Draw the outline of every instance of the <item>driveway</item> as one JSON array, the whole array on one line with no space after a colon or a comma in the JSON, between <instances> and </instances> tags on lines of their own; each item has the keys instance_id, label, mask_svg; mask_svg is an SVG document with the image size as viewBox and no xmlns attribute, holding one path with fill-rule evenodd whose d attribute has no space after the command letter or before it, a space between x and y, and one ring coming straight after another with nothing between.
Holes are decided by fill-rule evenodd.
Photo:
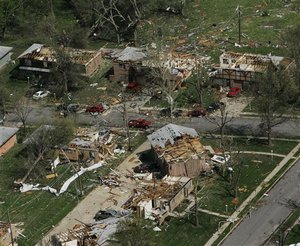
<instances>
[{"instance_id":1,"label":"driveway","mask_svg":"<svg viewBox=\"0 0 300 246\"><path fill-rule=\"evenodd\" d=\"M224 246L259 246L263 244L276 229L288 216L295 208L295 205L300 203L300 187L299 183L300 179L300 161L298 161L283 177L265 197L261 201L260 205L251 212L240 224L225 240L221 245Z\"/></svg>"}]
</instances>

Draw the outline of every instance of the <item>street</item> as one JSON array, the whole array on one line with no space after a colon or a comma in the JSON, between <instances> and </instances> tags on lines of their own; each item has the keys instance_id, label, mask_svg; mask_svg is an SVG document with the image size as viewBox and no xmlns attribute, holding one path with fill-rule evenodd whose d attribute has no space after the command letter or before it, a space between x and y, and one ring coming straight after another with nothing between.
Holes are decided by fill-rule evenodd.
<instances>
[{"instance_id":1,"label":"street","mask_svg":"<svg viewBox=\"0 0 300 246\"><path fill-rule=\"evenodd\" d=\"M238 226L224 241L221 245L224 246L260 246L266 241L275 230L287 217L296 207L300 202L300 191L299 187L300 173L300 161L298 161L283 177L264 198L260 200L260 205L251 211Z\"/></svg>"},{"instance_id":2,"label":"street","mask_svg":"<svg viewBox=\"0 0 300 246\"><path fill-rule=\"evenodd\" d=\"M87 113L78 113L67 116L67 118L73 118L76 123L80 125L89 125L110 126L119 127L123 126L123 116L121 112L115 109L111 109L102 115L94 116ZM240 117L235 118L226 125L226 134L240 135L257 136L262 136L259 126L261 120L257 117ZM59 112L55 111L55 107L34 107L27 120L27 123L32 124L39 124L43 122L50 125L52 121L63 116L59 116ZM212 132L218 127L205 118L206 117L198 118L178 117L180 118L173 118L172 123L183 125L188 127L192 127L202 133ZM273 137L300 138L300 119L295 120L289 120L273 128ZM170 122L170 118L157 118L150 116L141 115L133 112L128 112L128 118L131 119L142 117L151 120L154 128L160 127ZM19 121L17 117L14 113L9 113L6 117L6 122L17 122Z\"/></svg>"}]
</instances>

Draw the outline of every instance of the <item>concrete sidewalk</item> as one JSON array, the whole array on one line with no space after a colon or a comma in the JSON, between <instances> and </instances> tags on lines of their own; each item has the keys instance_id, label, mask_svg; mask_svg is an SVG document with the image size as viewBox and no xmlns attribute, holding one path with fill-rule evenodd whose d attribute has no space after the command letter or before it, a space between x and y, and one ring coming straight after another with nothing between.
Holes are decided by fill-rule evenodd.
<instances>
[{"instance_id":1,"label":"concrete sidewalk","mask_svg":"<svg viewBox=\"0 0 300 246\"><path fill-rule=\"evenodd\" d=\"M295 147L290 152L273 170L261 183L249 196L239 207L228 219L228 222L224 223L218 231L213 234L213 235L208 241L205 245L205 246L209 246L213 244L225 230L230 224L238 219L240 214L243 210L256 196L263 188L263 186L271 180L285 165L289 160L293 159L293 158L295 154L300 148L300 143Z\"/></svg>"}]
</instances>

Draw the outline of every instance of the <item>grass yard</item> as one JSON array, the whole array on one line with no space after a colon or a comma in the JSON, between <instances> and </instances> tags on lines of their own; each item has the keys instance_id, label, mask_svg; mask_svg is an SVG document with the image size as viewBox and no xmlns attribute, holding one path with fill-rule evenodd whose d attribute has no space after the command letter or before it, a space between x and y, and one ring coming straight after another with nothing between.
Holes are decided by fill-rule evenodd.
<instances>
[{"instance_id":1,"label":"grass yard","mask_svg":"<svg viewBox=\"0 0 300 246\"><path fill-rule=\"evenodd\" d=\"M273 159L269 156L254 155L246 154L241 154L241 159L242 157L244 163L242 168L240 180L238 187L243 189L238 194L239 204L241 204L251 193L275 167L278 162L283 158L275 157ZM201 182L200 186L204 187L201 191L199 195L199 206L208 210L221 213L222 214L226 214L226 209L225 205L228 205L228 215L235 211L235 207L232 202L234 197L230 195L227 189L229 183L217 175L212 178L205 177Z\"/></svg>"},{"instance_id":2,"label":"grass yard","mask_svg":"<svg viewBox=\"0 0 300 246\"><path fill-rule=\"evenodd\" d=\"M114 168L120 164L131 152L127 152L114 159L109 160L106 166L97 170L97 172L87 172L71 184L68 191L57 197L53 194L47 191L35 191L24 193L20 193L18 189L13 187L13 182L18 179L23 177L27 170L24 166L27 160L20 154L22 147L19 143L0 160L0 183L1 201L4 202L0 207L1 220L7 220L7 213L9 212L12 223L16 223L20 222L24 223L24 230L23 234L27 237L19 239L19 245L33 245L45 234L74 208L80 200L92 190L97 184L97 175L105 175L110 172L110 168ZM49 181L43 175L36 180L29 179L28 183L41 183L42 187L46 185L59 189L62 185L64 181L74 174L70 166L60 166L58 169L59 177ZM145 134L137 135L132 141L134 149L146 140ZM82 197L80 194L80 189L85 193Z\"/></svg>"},{"instance_id":3,"label":"grass yard","mask_svg":"<svg viewBox=\"0 0 300 246\"><path fill-rule=\"evenodd\" d=\"M170 221L166 222L163 227L161 227L162 231L156 234L157 236L155 240L156 245L161 245L165 246L170 245L182 246L191 245L204 245L205 243L217 229L219 222L225 219L221 218L199 212L198 217L199 215L199 223L200 225L198 229L193 225L193 221L192 214L188 219L187 217L181 218L171 218Z\"/></svg>"},{"instance_id":4,"label":"grass yard","mask_svg":"<svg viewBox=\"0 0 300 246\"><path fill-rule=\"evenodd\" d=\"M232 138L232 150L241 151L248 151L267 152L271 153L271 150L273 150L273 153L281 154L285 155L289 153L293 147L294 148L297 144L297 141L291 141L273 140L273 146L269 146L266 139L261 139L253 138L248 141L247 138L243 137L238 137L236 138ZM209 145L217 149L220 147L220 143L217 139L203 136L201 140L201 142L205 145Z\"/></svg>"}]
</instances>

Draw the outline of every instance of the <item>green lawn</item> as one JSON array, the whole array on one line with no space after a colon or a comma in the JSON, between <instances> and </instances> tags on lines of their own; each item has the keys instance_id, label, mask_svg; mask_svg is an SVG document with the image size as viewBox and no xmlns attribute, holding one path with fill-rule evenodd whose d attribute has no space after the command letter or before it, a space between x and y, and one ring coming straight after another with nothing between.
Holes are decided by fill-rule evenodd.
<instances>
[{"instance_id":1,"label":"green lawn","mask_svg":"<svg viewBox=\"0 0 300 246\"><path fill-rule=\"evenodd\" d=\"M241 204L251 193L263 180L274 168L276 165L282 158L274 157L273 160L270 156L266 156L245 154L240 154L243 161L243 166L241 174L240 181L238 187L247 189L239 192L238 193L239 204ZM204 178L201 182L201 187L204 187L199 195L200 202L199 203L200 207L207 209L211 211L217 212L225 214L226 210L225 205L228 205L228 213L231 214L235 210L234 205L232 202L233 198L229 193L227 189L229 183L222 178L218 176L214 176L213 178ZM252 161L260 161L263 163L254 162Z\"/></svg>"},{"instance_id":2,"label":"green lawn","mask_svg":"<svg viewBox=\"0 0 300 246\"><path fill-rule=\"evenodd\" d=\"M181 246L192 245L204 245L205 243L212 235L218 228L218 222L225 219L221 218L199 212L199 223L200 225L197 229L194 225L192 214L188 219L187 217L183 218L172 218L168 221L161 227L162 231L158 233L155 239L156 245L160 245L164 246L171 245Z\"/></svg>"},{"instance_id":3,"label":"green lawn","mask_svg":"<svg viewBox=\"0 0 300 246\"><path fill-rule=\"evenodd\" d=\"M294 141L290 141L274 140L272 141L273 145L274 146L270 146L267 144L267 140L263 139L252 138L248 142L247 138L243 137L238 137L236 138L232 138L232 150L243 151L248 151L267 152L271 153L271 150L273 150L273 153L282 154L286 155L287 154L296 146L298 142ZM220 147L220 143L213 138L210 138L203 136L201 140L201 142L205 145L210 145L214 148L218 149Z\"/></svg>"}]
</instances>

